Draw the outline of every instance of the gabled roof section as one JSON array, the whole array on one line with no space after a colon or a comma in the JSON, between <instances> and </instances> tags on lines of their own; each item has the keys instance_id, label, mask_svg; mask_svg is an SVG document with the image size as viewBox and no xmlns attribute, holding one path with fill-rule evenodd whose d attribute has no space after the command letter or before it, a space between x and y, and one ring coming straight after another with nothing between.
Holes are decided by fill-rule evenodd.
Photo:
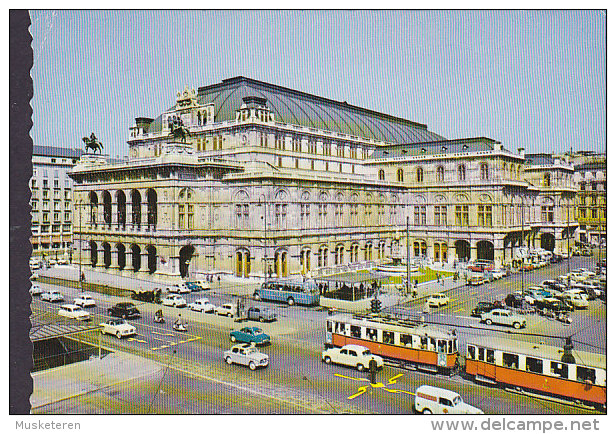
<instances>
[{"instance_id":1,"label":"gabled roof section","mask_svg":"<svg viewBox=\"0 0 616 434\"><path fill-rule=\"evenodd\" d=\"M34 145L33 148L32 155L41 156L57 157L74 158L78 158L85 152L81 149L67 148L48 146Z\"/></svg>"},{"instance_id":2,"label":"gabled roof section","mask_svg":"<svg viewBox=\"0 0 616 434\"><path fill-rule=\"evenodd\" d=\"M267 106L272 112L276 121L356 136L363 138L394 143L411 143L441 140L442 137L427 130L426 125L341 102L240 76L224 80L220 83L199 88L197 99L200 104L215 103L215 122L234 120L238 109L242 106L244 98L249 97L265 98ZM148 130L153 131L160 129L160 118L157 118Z\"/></svg>"}]
</instances>

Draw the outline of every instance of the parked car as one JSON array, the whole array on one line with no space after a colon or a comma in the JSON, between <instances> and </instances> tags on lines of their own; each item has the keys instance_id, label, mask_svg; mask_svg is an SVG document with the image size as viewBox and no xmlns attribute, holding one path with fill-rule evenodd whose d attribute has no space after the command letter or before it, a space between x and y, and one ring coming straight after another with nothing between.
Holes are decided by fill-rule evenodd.
<instances>
[{"instance_id":1,"label":"parked car","mask_svg":"<svg viewBox=\"0 0 616 434\"><path fill-rule=\"evenodd\" d=\"M431 307L438 307L447 305L449 302L449 297L443 294L439 293L435 294L433 294L429 296L426 302Z\"/></svg>"},{"instance_id":2,"label":"parked car","mask_svg":"<svg viewBox=\"0 0 616 434\"><path fill-rule=\"evenodd\" d=\"M162 304L165 306L169 306L181 308L187 306L187 302L184 298L177 294L168 294L166 297L162 298Z\"/></svg>"},{"instance_id":3,"label":"parked car","mask_svg":"<svg viewBox=\"0 0 616 434\"><path fill-rule=\"evenodd\" d=\"M490 311L494 309L502 307L502 303L498 301L493 301L485 302L487 301L478 302L477 306L471 310L471 316L477 317L481 317L482 314Z\"/></svg>"},{"instance_id":4,"label":"parked car","mask_svg":"<svg viewBox=\"0 0 616 434\"><path fill-rule=\"evenodd\" d=\"M46 291L41 294L41 300L51 302L60 302L64 301L64 297L63 296L59 291L55 290L48 290L50 291Z\"/></svg>"},{"instance_id":5,"label":"parked car","mask_svg":"<svg viewBox=\"0 0 616 434\"><path fill-rule=\"evenodd\" d=\"M263 330L257 327L245 327L241 329L230 332L230 338L231 342L250 343L255 343L255 345L268 345L271 341L270 336L264 333Z\"/></svg>"},{"instance_id":6,"label":"parked car","mask_svg":"<svg viewBox=\"0 0 616 434\"><path fill-rule=\"evenodd\" d=\"M252 306L247 311L247 315L248 319L253 320L257 320L261 322L268 321L275 321L277 318L277 314L271 309L266 307L260 306Z\"/></svg>"},{"instance_id":7,"label":"parked car","mask_svg":"<svg viewBox=\"0 0 616 434\"><path fill-rule=\"evenodd\" d=\"M375 360L377 369L382 369L383 365L383 359L379 356L372 354L369 349L363 346L353 344L349 344L339 348L329 348L323 351L322 352L322 361L328 364L333 363L340 364L356 368L359 371L364 371L365 369L369 369L371 360Z\"/></svg>"},{"instance_id":8,"label":"parked car","mask_svg":"<svg viewBox=\"0 0 616 434\"><path fill-rule=\"evenodd\" d=\"M487 278L485 276L481 275L482 276L471 276L468 280L468 284L472 285L473 286L477 286L489 282Z\"/></svg>"},{"instance_id":9,"label":"parked car","mask_svg":"<svg viewBox=\"0 0 616 434\"><path fill-rule=\"evenodd\" d=\"M36 270L41 268L41 262L39 259L35 258L31 258L29 261L29 265L31 270Z\"/></svg>"},{"instance_id":10,"label":"parked car","mask_svg":"<svg viewBox=\"0 0 616 434\"><path fill-rule=\"evenodd\" d=\"M188 281L184 283L193 291L208 290L209 290L210 286L208 282L201 280L196 280L194 281Z\"/></svg>"},{"instance_id":11,"label":"parked car","mask_svg":"<svg viewBox=\"0 0 616 434\"><path fill-rule=\"evenodd\" d=\"M570 302L563 300L555 298L547 298L536 302L534 306L536 310L543 312L545 314L549 312L559 313L562 312L569 312L574 310L573 306Z\"/></svg>"},{"instance_id":12,"label":"parked car","mask_svg":"<svg viewBox=\"0 0 616 434\"><path fill-rule=\"evenodd\" d=\"M509 274L508 270L504 268L500 268L492 271L491 272L493 278L495 279L499 279L505 277Z\"/></svg>"},{"instance_id":13,"label":"parked car","mask_svg":"<svg viewBox=\"0 0 616 434\"><path fill-rule=\"evenodd\" d=\"M269 359L268 355L261 352L254 346L250 344L240 344L238 345L234 345L231 349L224 352L223 356L226 363L230 365L234 363L241 364L247 366L253 371L259 367L266 368L269 363Z\"/></svg>"},{"instance_id":14,"label":"parked car","mask_svg":"<svg viewBox=\"0 0 616 434\"><path fill-rule=\"evenodd\" d=\"M508 294L505 299L505 305L509 307L517 308L521 308L523 306L524 302L524 297L523 297L519 294L511 293L513 294Z\"/></svg>"},{"instance_id":15,"label":"parked car","mask_svg":"<svg viewBox=\"0 0 616 434\"><path fill-rule=\"evenodd\" d=\"M515 313L510 310L506 309L495 309L482 315L480 320L488 325L494 324L498 324L512 326L517 329L526 327L526 319L522 316Z\"/></svg>"},{"instance_id":16,"label":"parked car","mask_svg":"<svg viewBox=\"0 0 616 434\"><path fill-rule=\"evenodd\" d=\"M459 394L446 389L426 385L422 385L416 389L414 407L415 412L426 414L484 414L483 411L464 402Z\"/></svg>"},{"instance_id":17,"label":"parked car","mask_svg":"<svg viewBox=\"0 0 616 434\"><path fill-rule=\"evenodd\" d=\"M37 284L32 284L30 289L29 291L31 296L36 296L40 295L44 292L42 288Z\"/></svg>"},{"instance_id":18,"label":"parked car","mask_svg":"<svg viewBox=\"0 0 616 434\"><path fill-rule=\"evenodd\" d=\"M86 307L92 307L96 306L96 303L94 299L88 294L82 294L75 298L74 300L74 304L83 308Z\"/></svg>"},{"instance_id":19,"label":"parked car","mask_svg":"<svg viewBox=\"0 0 616 434\"><path fill-rule=\"evenodd\" d=\"M178 293L180 294L185 293L189 293L192 291L191 290L186 284L182 283L183 284L178 284L172 285L167 287L166 290L168 293Z\"/></svg>"},{"instance_id":20,"label":"parked car","mask_svg":"<svg viewBox=\"0 0 616 434\"><path fill-rule=\"evenodd\" d=\"M81 321L86 321L90 320L90 314L77 305L71 304L65 304L60 306L60 308L58 311L58 315L64 317Z\"/></svg>"},{"instance_id":21,"label":"parked car","mask_svg":"<svg viewBox=\"0 0 616 434\"><path fill-rule=\"evenodd\" d=\"M188 305L189 308L194 311L205 312L207 313L214 312L216 308L215 305L210 302L208 298L201 298L197 299Z\"/></svg>"},{"instance_id":22,"label":"parked car","mask_svg":"<svg viewBox=\"0 0 616 434\"><path fill-rule=\"evenodd\" d=\"M123 319L110 319L103 323L99 324L102 328L101 330L102 334L110 334L115 335L119 339L127 336L131 336L136 334L136 328L132 325L127 322Z\"/></svg>"},{"instance_id":23,"label":"parked car","mask_svg":"<svg viewBox=\"0 0 616 434\"><path fill-rule=\"evenodd\" d=\"M587 309L589 304L586 296L577 290L569 290L562 293L559 297L564 300L567 300L571 302L575 308L580 309Z\"/></svg>"},{"instance_id":24,"label":"parked car","mask_svg":"<svg viewBox=\"0 0 616 434\"><path fill-rule=\"evenodd\" d=\"M544 288L561 292L567 289L566 285L563 284L555 280L545 280L541 283Z\"/></svg>"},{"instance_id":25,"label":"parked car","mask_svg":"<svg viewBox=\"0 0 616 434\"><path fill-rule=\"evenodd\" d=\"M35 281L39 279L39 277L40 277L38 273L34 272L32 272L30 278L31 281Z\"/></svg>"},{"instance_id":26,"label":"parked car","mask_svg":"<svg viewBox=\"0 0 616 434\"><path fill-rule=\"evenodd\" d=\"M225 316L232 317L236 314L237 308L234 304L230 303L226 303L224 304L219 306L215 308L215 310L216 314Z\"/></svg>"},{"instance_id":27,"label":"parked car","mask_svg":"<svg viewBox=\"0 0 616 434\"><path fill-rule=\"evenodd\" d=\"M129 302L121 302L108 309L108 314L112 316L119 317L126 319L132 317L141 317L140 313L133 303Z\"/></svg>"}]
</instances>

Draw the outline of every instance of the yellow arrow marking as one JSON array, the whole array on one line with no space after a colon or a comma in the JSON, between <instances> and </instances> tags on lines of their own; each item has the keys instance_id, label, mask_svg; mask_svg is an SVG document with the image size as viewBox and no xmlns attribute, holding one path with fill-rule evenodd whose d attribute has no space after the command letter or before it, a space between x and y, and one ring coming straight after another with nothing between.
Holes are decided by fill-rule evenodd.
<instances>
[{"instance_id":1,"label":"yellow arrow marking","mask_svg":"<svg viewBox=\"0 0 616 434\"><path fill-rule=\"evenodd\" d=\"M462 308L460 309L459 309L453 312L461 312L465 309Z\"/></svg>"},{"instance_id":2,"label":"yellow arrow marking","mask_svg":"<svg viewBox=\"0 0 616 434\"><path fill-rule=\"evenodd\" d=\"M349 400L353 399L363 394L367 391L367 386L362 386L358 388L358 392L348 397Z\"/></svg>"},{"instance_id":3,"label":"yellow arrow marking","mask_svg":"<svg viewBox=\"0 0 616 434\"><path fill-rule=\"evenodd\" d=\"M127 341L134 341L142 343L147 343L147 341L134 338L128 338Z\"/></svg>"},{"instance_id":4,"label":"yellow arrow marking","mask_svg":"<svg viewBox=\"0 0 616 434\"><path fill-rule=\"evenodd\" d=\"M347 379L359 381L370 381L366 378L362 378L348 377L341 374L335 373L334 376L335 376Z\"/></svg>"},{"instance_id":5,"label":"yellow arrow marking","mask_svg":"<svg viewBox=\"0 0 616 434\"><path fill-rule=\"evenodd\" d=\"M388 380L388 384L394 384L396 383L398 378L402 377L404 375L401 373L393 377Z\"/></svg>"},{"instance_id":6,"label":"yellow arrow marking","mask_svg":"<svg viewBox=\"0 0 616 434\"><path fill-rule=\"evenodd\" d=\"M370 383L371 387L374 388L385 388L385 385L381 382L377 383Z\"/></svg>"}]
</instances>

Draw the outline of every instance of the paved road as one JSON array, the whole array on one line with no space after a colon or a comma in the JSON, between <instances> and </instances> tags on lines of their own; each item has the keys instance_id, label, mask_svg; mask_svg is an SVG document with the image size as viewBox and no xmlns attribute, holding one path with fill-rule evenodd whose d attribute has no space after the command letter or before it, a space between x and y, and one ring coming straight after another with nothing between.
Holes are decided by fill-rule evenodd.
<instances>
[{"instance_id":1,"label":"paved road","mask_svg":"<svg viewBox=\"0 0 616 434\"><path fill-rule=\"evenodd\" d=\"M278 310L280 320L272 324L261 324L262 328L272 336L273 344L262 350L270 355L271 365L266 369L253 372L242 366L228 366L222 360L222 353L230 347L229 331L239 326L233 320L209 314L191 313L184 309L165 308L169 319L179 312L190 321L187 334L173 332L170 321L162 326L152 324L154 305L140 305L144 317L130 321L138 327L139 334L135 338L119 340L110 336L103 337L104 346L155 361L168 369L91 393L40 407L36 413L99 413L108 411L112 413L141 413L147 411L162 413L367 413L403 414L410 412L414 390L421 384L430 384L459 391L466 401L483 409L486 413L553 414L583 414L592 411L513 393L502 389L482 386L458 376L447 377L404 370L388 366L377 376L378 387L369 386L365 375L350 368L321 364L320 357L324 335L325 312L312 308L266 303ZM447 308L430 315L428 320L459 321L461 325L470 323L471 319L464 315L480 295L508 293L508 280L478 288L476 295L468 293L468 287L455 290L467 296L457 299ZM95 324L106 318L106 308L116 302L117 298L95 293L98 305L93 310ZM468 336L490 336L495 332L472 318L473 328L459 328L461 340ZM54 315L58 307L35 299L32 307L37 315L45 311L50 318ZM213 290L206 295L216 304L229 301L231 297ZM76 289L61 288L68 300L78 293ZM163 393L154 394L154 384L161 384ZM189 301L204 294L191 294L186 297ZM542 318L528 327L541 327ZM596 314L605 318L605 313L597 309ZM543 280L537 271L535 279Z\"/></svg>"}]
</instances>

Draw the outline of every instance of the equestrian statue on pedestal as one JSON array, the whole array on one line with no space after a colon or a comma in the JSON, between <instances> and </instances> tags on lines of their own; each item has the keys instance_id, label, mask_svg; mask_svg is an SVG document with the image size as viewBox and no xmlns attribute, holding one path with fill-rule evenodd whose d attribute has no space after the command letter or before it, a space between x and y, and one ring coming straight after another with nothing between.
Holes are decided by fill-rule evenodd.
<instances>
[{"instance_id":1,"label":"equestrian statue on pedestal","mask_svg":"<svg viewBox=\"0 0 616 434\"><path fill-rule=\"evenodd\" d=\"M94 154L98 150L102 155L103 144L97 138L93 132L92 132L89 138L87 137L83 137L82 140L85 144L85 150L87 153L88 149L92 149Z\"/></svg>"},{"instance_id":2,"label":"equestrian statue on pedestal","mask_svg":"<svg viewBox=\"0 0 616 434\"><path fill-rule=\"evenodd\" d=\"M190 132L187 127L184 126L181 119L176 118L169 122L169 127L171 131L170 134L174 141L181 139L182 143L186 143L186 137L190 135Z\"/></svg>"}]
</instances>

